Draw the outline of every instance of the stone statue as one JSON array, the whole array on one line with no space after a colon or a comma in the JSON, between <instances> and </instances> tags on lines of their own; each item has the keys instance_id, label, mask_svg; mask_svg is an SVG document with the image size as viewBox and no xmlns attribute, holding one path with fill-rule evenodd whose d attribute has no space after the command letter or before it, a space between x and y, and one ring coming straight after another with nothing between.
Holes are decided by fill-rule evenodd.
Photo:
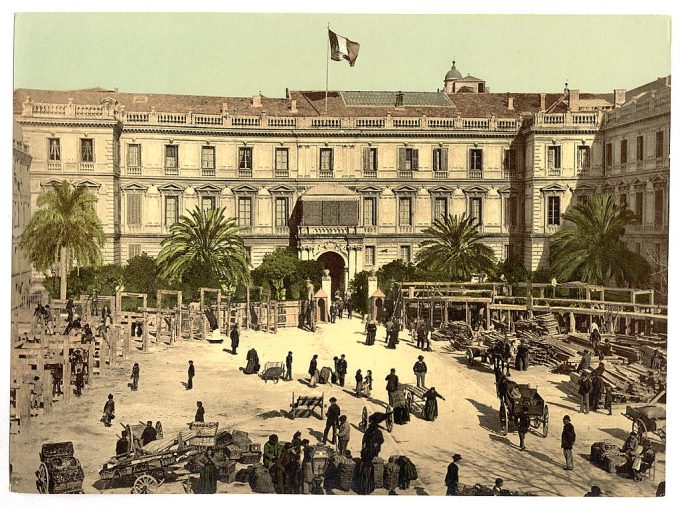
<instances>
[{"instance_id":1,"label":"stone statue","mask_svg":"<svg viewBox=\"0 0 680 510\"><path fill-rule=\"evenodd\" d=\"M329 277L330 275L330 270L326 268L325 269L324 267L323 272L324 277Z\"/></svg>"},{"instance_id":2,"label":"stone statue","mask_svg":"<svg viewBox=\"0 0 680 510\"><path fill-rule=\"evenodd\" d=\"M313 300L314 292L314 286L309 279L306 280L307 295L307 299L311 301Z\"/></svg>"}]
</instances>

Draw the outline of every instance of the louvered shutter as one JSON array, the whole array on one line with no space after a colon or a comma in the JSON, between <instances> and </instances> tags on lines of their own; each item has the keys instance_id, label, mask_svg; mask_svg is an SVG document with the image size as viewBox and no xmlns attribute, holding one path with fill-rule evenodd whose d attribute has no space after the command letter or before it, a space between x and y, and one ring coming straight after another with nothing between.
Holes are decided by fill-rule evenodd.
<instances>
[{"instance_id":1,"label":"louvered shutter","mask_svg":"<svg viewBox=\"0 0 680 510\"><path fill-rule=\"evenodd\" d=\"M412 153L412 162L411 166L412 170L416 170L416 172L419 168L418 157L418 150L413 148Z\"/></svg>"},{"instance_id":2,"label":"louvered shutter","mask_svg":"<svg viewBox=\"0 0 680 510\"><path fill-rule=\"evenodd\" d=\"M406 168L406 148L399 148L398 159L398 169L401 170L405 170Z\"/></svg>"},{"instance_id":3,"label":"louvered shutter","mask_svg":"<svg viewBox=\"0 0 680 510\"><path fill-rule=\"evenodd\" d=\"M365 171L370 170L370 152L369 154L370 149L366 147L367 148L363 148L363 170Z\"/></svg>"},{"instance_id":4,"label":"louvered shutter","mask_svg":"<svg viewBox=\"0 0 680 510\"><path fill-rule=\"evenodd\" d=\"M442 148L441 151L441 166L440 170L444 171L448 171L448 148Z\"/></svg>"}]
</instances>

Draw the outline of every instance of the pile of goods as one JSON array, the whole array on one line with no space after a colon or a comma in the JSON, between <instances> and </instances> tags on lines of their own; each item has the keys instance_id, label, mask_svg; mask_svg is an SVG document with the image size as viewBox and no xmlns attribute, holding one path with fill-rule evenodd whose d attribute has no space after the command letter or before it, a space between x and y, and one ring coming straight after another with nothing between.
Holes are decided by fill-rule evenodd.
<instances>
[{"instance_id":1,"label":"pile of goods","mask_svg":"<svg viewBox=\"0 0 680 510\"><path fill-rule=\"evenodd\" d=\"M578 351L564 343L564 336L560 334L557 320L551 312L539 315L535 315L533 319L515 321L515 331L519 338L524 340L529 349L529 365L541 365L555 367L563 367L578 360Z\"/></svg>"},{"instance_id":2,"label":"pile of goods","mask_svg":"<svg viewBox=\"0 0 680 510\"><path fill-rule=\"evenodd\" d=\"M439 329L432 332L431 337L432 341L444 341L448 340L456 350L460 350L473 343L473 332L469 324L463 321L454 321L444 325Z\"/></svg>"},{"instance_id":3,"label":"pile of goods","mask_svg":"<svg viewBox=\"0 0 680 510\"><path fill-rule=\"evenodd\" d=\"M231 460L236 461L242 464L254 464L259 462L261 457L261 445L254 443L248 436L247 432L236 430L225 431L218 434L215 439L215 446L224 452L226 457Z\"/></svg>"},{"instance_id":4,"label":"pile of goods","mask_svg":"<svg viewBox=\"0 0 680 510\"><path fill-rule=\"evenodd\" d=\"M356 464L354 460L340 455L337 455L334 460L336 468L336 488L342 491L349 491L352 489Z\"/></svg>"},{"instance_id":5,"label":"pile of goods","mask_svg":"<svg viewBox=\"0 0 680 510\"><path fill-rule=\"evenodd\" d=\"M389 462L384 465L383 487L389 491L398 488L399 484L399 478L400 466L393 462Z\"/></svg>"},{"instance_id":6,"label":"pile of goods","mask_svg":"<svg viewBox=\"0 0 680 510\"><path fill-rule=\"evenodd\" d=\"M251 489L254 493L267 494L274 494L276 491L270 474L267 468L261 464L255 464L248 467L248 481Z\"/></svg>"},{"instance_id":7,"label":"pile of goods","mask_svg":"<svg viewBox=\"0 0 680 510\"><path fill-rule=\"evenodd\" d=\"M590 461L599 467L610 473L614 473L628 462L628 458L618 446L607 442L597 442L591 445Z\"/></svg>"},{"instance_id":8,"label":"pile of goods","mask_svg":"<svg viewBox=\"0 0 680 510\"><path fill-rule=\"evenodd\" d=\"M519 334L526 332L536 333L542 335L556 336L560 334L558 322L553 313L547 313L546 314L534 315L533 319L528 319L515 321L515 331Z\"/></svg>"},{"instance_id":9,"label":"pile of goods","mask_svg":"<svg viewBox=\"0 0 680 510\"><path fill-rule=\"evenodd\" d=\"M385 472L385 460L379 457L375 457L372 462L373 462L374 472L374 484L376 489L383 487Z\"/></svg>"},{"instance_id":10,"label":"pile of goods","mask_svg":"<svg viewBox=\"0 0 680 510\"><path fill-rule=\"evenodd\" d=\"M79 460L74 457L74 450L72 442L62 442L60 443L46 443L42 445L40 456L41 464L36 474L36 485L39 492L45 494L81 493L84 473Z\"/></svg>"},{"instance_id":11,"label":"pile of goods","mask_svg":"<svg viewBox=\"0 0 680 510\"><path fill-rule=\"evenodd\" d=\"M458 484L458 491L457 495L462 496L495 496L493 489L481 484L476 484L473 486L462 484ZM536 494L530 492L514 491L505 489L501 489L500 494L502 496L536 496Z\"/></svg>"}]
</instances>

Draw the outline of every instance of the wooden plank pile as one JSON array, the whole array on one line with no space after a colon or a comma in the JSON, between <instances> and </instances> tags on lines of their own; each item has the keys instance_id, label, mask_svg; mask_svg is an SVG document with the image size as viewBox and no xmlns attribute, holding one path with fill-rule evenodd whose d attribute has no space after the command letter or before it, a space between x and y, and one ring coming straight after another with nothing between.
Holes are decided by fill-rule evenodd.
<instances>
[{"instance_id":1,"label":"wooden plank pile","mask_svg":"<svg viewBox=\"0 0 680 510\"><path fill-rule=\"evenodd\" d=\"M431 337L432 341L449 341L457 351L473 343L473 332L469 324L463 321L453 321L446 324L441 328L432 332Z\"/></svg>"},{"instance_id":2,"label":"wooden plank pile","mask_svg":"<svg viewBox=\"0 0 680 510\"><path fill-rule=\"evenodd\" d=\"M553 313L545 313L547 314L534 315L534 319L528 319L515 321L515 330L519 333L526 331L537 333L541 335L548 335L555 336L560 334L558 322Z\"/></svg>"},{"instance_id":3,"label":"wooden plank pile","mask_svg":"<svg viewBox=\"0 0 680 510\"><path fill-rule=\"evenodd\" d=\"M562 339L555 336L543 336L531 331L525 331L518 337L525 341L529 349L529 361L530 365L541 365L554 367L570 363L576 363L578 360L578 351L565 343Z\"/></svg>"},{"instance_id":4,"label":"wooden plank pile","mask_svg":"<svg viewBox=\"0 0 680 510\"><path fill-rule=\"evenodd\" d=\"M666 390L666 380L664 374L649 377L646 369L637 364L626 365L622 364L614 364L605 362L606 369L602 377L605 387L612 387L612 402L616 404L629 403L649 403L656 400L657 396ZM577 396L579 373L571 372L569 388L573 394Z\"/></svg>"}]
</instances>

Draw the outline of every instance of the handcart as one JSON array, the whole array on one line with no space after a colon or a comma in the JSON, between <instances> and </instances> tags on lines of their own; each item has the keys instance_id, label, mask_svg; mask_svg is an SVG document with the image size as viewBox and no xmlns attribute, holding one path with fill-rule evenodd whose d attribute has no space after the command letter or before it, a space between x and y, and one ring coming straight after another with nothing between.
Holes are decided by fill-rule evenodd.
<instances>
[{"instance_id":1,"label":"handcart","mask_svg":"<svg viewBox=\"0 0 680 510\"><path fill-rule=\"evenodd\" d=\"M510 423L514 421L521 411L523 407L527 408L530 419L530 427L534 429L541 429L543 438L547 437L549 428L549 410L548 405L540 395L536 387L528 384L514 384L509 387L500 410L500 431L502 435L507 435Z\"/></svg>"}]
</instances>

